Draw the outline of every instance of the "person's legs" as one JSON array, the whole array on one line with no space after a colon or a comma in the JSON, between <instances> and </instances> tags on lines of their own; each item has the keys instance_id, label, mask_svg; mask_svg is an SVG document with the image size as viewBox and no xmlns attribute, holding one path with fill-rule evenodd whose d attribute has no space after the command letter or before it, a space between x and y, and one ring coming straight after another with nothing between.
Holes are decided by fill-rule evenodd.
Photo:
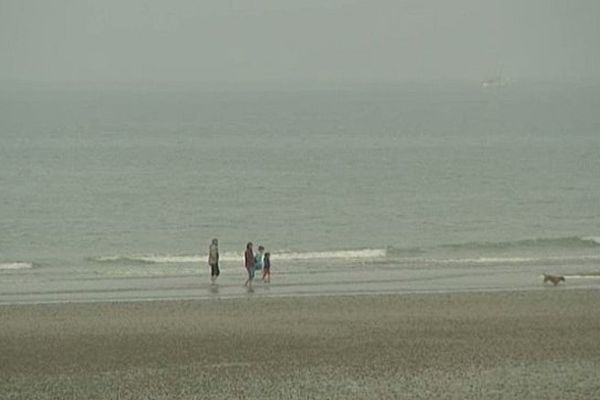
<instances>
[{"instance_id":1,"label":"person's legs","mask_svg":"<svg viewBox=\"0 0 600 400\"><path fill-rule=\"evenodd\" d=\"M214 283L215 283L217 279L220 274L220 272L218 264L214 264L216 265L211 265L211 282Z\"/></svg>"},{"instance_id":2,"label":"person's legs","mask_svg":"<svg viewBox=\"0 0 600 400\"><path fill-rule=\"evenodd\" d=\"M251 289L252 287L252 281L254 277L254 269L252 268L248 268L250 269L247 269L248 274L248 278L244 285L245 286Z\"/></svg>"}]
</instances>

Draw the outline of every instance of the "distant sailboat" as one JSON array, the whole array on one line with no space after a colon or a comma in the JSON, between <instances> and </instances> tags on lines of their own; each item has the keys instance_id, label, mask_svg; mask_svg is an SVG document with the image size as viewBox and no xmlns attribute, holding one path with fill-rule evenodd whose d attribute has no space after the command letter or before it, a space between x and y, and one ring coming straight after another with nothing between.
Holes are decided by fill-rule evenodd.
<instances>
[{"instance_id":1,"label":"distant sailboat","mask_svg":"<svg viewBox=\"0 0 600 400\"><path fill-rule=\"evenodd\" d=\"M486 88L503 87L508 85L508 80L501 77L502 76L499 76L484 80L482 83L482 88Z\"/></svg>"},{"instance_id":2,"label":"distant sailboat","mask_svg":"<svg viewBox=\"0 0 600 400\"><path fill-rule=\"evenodd\" d=\"M499 71L501 72L485 80L481 83L482 88L490 88L503 87L507 86L509 82L508 79L504 78L502 75L502 70Z\"/></svg>"}]
</instances>

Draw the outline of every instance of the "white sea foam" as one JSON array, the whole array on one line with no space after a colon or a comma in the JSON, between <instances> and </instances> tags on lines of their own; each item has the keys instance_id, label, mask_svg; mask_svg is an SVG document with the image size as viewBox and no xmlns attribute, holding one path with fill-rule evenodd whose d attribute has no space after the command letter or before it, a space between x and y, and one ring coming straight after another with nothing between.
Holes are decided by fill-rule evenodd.
<instances>
[{"instance_id":1,"label":"white sea foam","mask_svg":"<svg viewBox=\"0 0 600 400\"><path fill-rule=\"evenodd\" d=\"M157 263L193 263L203 261L207 258L204 256L187 256L165 255L134 255L130 256L107 256L92 258L93 261L111 263L125 262L138 263L147 263L152 264Z\"/></svg>"},{"instance_id":2,"label":"white sea foam","mask_svg":"<svg viewBox=\"0 0 600 400\"><path fill-rule=\"evenodd\" d=\"M349 250L333 251L311 252L302 252L274 253L271 258L278 260L309 260L316 259L314 260L325 259L370 259L386 257L386 249L363 249L361 250Z\"/></svg>"},{"instance_id":3,"label":"white sea foam","mask_svg":"<svg viewBox=\"0 0 600 400\"><path fill-rule=\"evenodd\" d=\"M587 274L582 274L584 275L565 275L563 276L567 279L583 279L600 280L600 274L595 275L591 274L585 275Z\"/></svg>"},{"instance_id":4,"label":"white sea foam","mask_svg":"<svg viewBox=\"0 0 600 400\"><path fill-rule=\"evenodd\" d=\"M588 256L556 256L534 257L489 257L467 258L437 259L409 259L414 262L420 262L434 264L508 264L552 262L567 262L600 261L600 256L590 255Z\"/></svg>"},{"instance_id":5,"label":"white sea foam","mask_svg":"<svg viewBox=\"0 0 600 400\"><path fill-rule=\"evenodd\" d=\"M16 270L29 269L33 268L33 264L32 263L22 262L3 262L5 263L0 263L0 270Z\"/></svg>"},{"instance_id":6,"label":"white sea foam","mask_svg":"<svg viewBox=\"0 0 600 400\"><path fill-rule=\"evenodd\" d=\"M599 245L600 245L600 236L586 236L588 237L583 237L582 240L587 241L593 242Z\"/></svg>"},{"instance_id":7,"label":"white sea foam","mask_svg":"<svg viewBox=\"0 0 600 400\"><path fill-rule=\"evenodd\" d=\"M404 257L392 258L390 262L445 265L466 264L491 265L502 264L531 264L547 262L573 262L600 261L600 255L583 255L579 256L549 256L527 257L520 256L492 257L439 258ZM386 249L361 249L359 250L347 250L307 252L275 251L271 253L271 260L276 261L308 261L329 260L352 261L385 259L387 255ZM107 256L91 258L92 261L107 263L154 264L178 264L203 263L207 261L207 255L156 255ZM244 256L242 252L228 252L220 254L220 261L225 262L241 262Z\"/></svg>"},{"instance_id":8,"label":"white sea foam","mask_svg":"<svg viewBox=\"0 0 600 400\"><path fill-rule=\"evenodd\" d=\"M381 258L386 256L386 249L362 249L357 250L322 251L318 252L272 252L271 256L272 260L292 261L299 260L356 260ZM207 259L207 255L140 255L138 256L113 256L92 258L92 260L97 262L116 263L123 262L157 264L170 264L193 263L205 262ZM243 253L226 252L220 254L220 260L226 262L234 262L243 260Z\"/></svg>"},{"instance_id":9,"label":"white sea foam","mask_svg":"<svg viewBox=\"0 0 600 400\"><path fill-rule=\"evenodd\" d=\"M452 244L443 244L438 247L447 249L458 250L473 250L482 251L497 250L520 249L537 249L560 248L579 248L583 247L588 248L600 245L600 237L589 236L585 237L571 236L566 237L526 239L511 241L490 242L486 241L480 241Z\"/></svg>"},{"instance_id":10,"label":"white sea foam","mask_svg":"<svg viewBox=\"0 0 600 400\"><path fill-rule=\"evenodd\" d=\"M442 265L446 264L450 265L457 264L491 264L514 263L526 263L540 261L546 259L530 257L480 257L478 258L450 258L446 259L442 258L408 258L405 260L415 263L434 264L438 264Z\"/></svg>"}]
</instances>

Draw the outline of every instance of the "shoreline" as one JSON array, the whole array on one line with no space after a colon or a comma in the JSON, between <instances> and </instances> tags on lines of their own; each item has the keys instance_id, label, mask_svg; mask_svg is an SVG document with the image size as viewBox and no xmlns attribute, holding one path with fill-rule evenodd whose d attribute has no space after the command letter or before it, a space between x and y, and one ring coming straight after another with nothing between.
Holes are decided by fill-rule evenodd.
<instances>
[{"instance_id":1,"label":"shoreline","mask_svg":"<svg viewBox=\"0 0 600 400\"><path fill-rule=\"evenodd\" d=\"M288 398L523 398L592 398L600 389L600 347L597 343L597 333L600 329L600 292L595 290L548 290L537 291L358 296L255 298L204 301L189 300L148 302L21 305L0 307L0 398L166 399L233 398L263 399Z\"/></svg>"},{"instance_id":2,"label":"shoreline","mask_svg":"<svg viewBox=\"0 0 600 400\"><path fill-rule=\"evenodd\" d=\"M266 294L248 292L231 295L195 296L181 297L131 298L133 299L124 298L80 300L53 300L34 302L36 301L18 301L13 303L0 301L0 309L4 307L25 306L63 305L94 304L100 305L109 304L120 305L118 304L153 303L208 302L235 301L245 299L290 299L297 298L301 299L314 298L349 297L407 296L429 296L483 294L493 294L537 292L546 290L565 291L598 291L596 287L569 286L563 285L556 287L549 284L543 284L536 288L506 288L502 287L496 288L446 289L415 290L409 291L390 290L342 291L329 293L317 292L301 292ZM209 283L199 289L206 290L211 290ZM590 278L600 278L593 274Z\"/></svg>"},{"instance_id":3,"label":"shoreline","mask_svg":"<svg viewBox=\"0 0 600 400\"><path fill-rule=\"evenodd\" d=\"M338 272L326 273L318 277L308 274L279 274L272 285L256 282L253 294L242 288L243 276L224 276L215 287L209 284L205 274L160 277L139 277L128 279L111 278L60 280L49 280L42 283L32 281L22 282L12 278L0 284L0 307L15 304L52 304L174 301L182 300L242 299L250 297L263 297L268 298L349 296L433 294L538 291L551 289L542 283L543 274L547 272L547 268L542 267L523 269L516 269L512 267L500 267L492 269L467 267L458 265L444 270L443 275L432 269L384 269L378 270L352 269L342 274ZM568 281L552 290L588 290L599 289L600 277L595 275L584 276L574 267L569 271L561 271Z\"/></svg>"}]
</instances>

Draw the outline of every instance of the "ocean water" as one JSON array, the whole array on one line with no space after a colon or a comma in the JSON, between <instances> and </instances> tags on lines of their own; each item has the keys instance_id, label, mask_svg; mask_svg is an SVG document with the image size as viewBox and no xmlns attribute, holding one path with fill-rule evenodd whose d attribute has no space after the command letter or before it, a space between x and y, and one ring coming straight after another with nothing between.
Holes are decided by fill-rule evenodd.
<instances>
[{"instance_id":1,"label":"ocean water","mask_svg":"<svg viewBox=\"0 0 600 400\"><path fill-rule=\"evenodd\" d=\"M541 287L540 273L554 272L573 276L567 287L600 287L600 218L600 87L522 83L500 88L483 89L474 83L420 84L205 88L199 85L77 87L6 85L0 94L0 302L79 301L229 296L244 295L242 254L247 241L264 245L272 254L274 277L271 286L259 285L253 295L286 295L413 291L533 289ZM223 272L218 289L208 287L207 246L213 237L219 238Z\"/></svg>"}]
</instances>

